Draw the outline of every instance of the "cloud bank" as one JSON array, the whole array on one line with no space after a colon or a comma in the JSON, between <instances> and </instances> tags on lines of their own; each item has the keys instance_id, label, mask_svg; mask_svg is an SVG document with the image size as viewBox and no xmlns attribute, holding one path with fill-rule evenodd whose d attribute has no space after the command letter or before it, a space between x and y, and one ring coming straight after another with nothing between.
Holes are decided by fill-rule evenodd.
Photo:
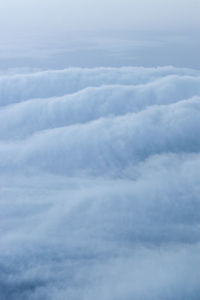
<instances>
[{"instance_id":1,"label":"cloud bank","mask_svg":"<svg viewBox=\"0 0 200 300\"><path fill-rule=\"evenodd\" d=\"M0 221L0 264L1 268L0 283L1 300L54 300L127 299L156 300L199 299L200 260L199 256L200 242L199 222L200 218L199 182L200 174L200 71L168 67L147 69L146 68L124 68L68 69L60 71L51 71L1 75L0 80Z\"/></svg>"}]
</instances>

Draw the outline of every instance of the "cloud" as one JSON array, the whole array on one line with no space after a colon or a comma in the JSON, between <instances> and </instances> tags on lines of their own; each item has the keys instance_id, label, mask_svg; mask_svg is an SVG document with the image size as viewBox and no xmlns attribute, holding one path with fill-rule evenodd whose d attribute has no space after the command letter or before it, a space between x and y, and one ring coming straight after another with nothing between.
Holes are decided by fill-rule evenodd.
<instances>
[{"instance_id":1,"label":"cloud","mask_svg":"<svg viewBox=\"0 0 200 300\"><path fill-rule=\"evenodd\" d=\"M0 258L1 273L0 278L0 294L2 300L27 299L31 300L90 299L148 299L156 300L199 299L199 253L200 237L199 233L200 205L199 197L200 159L200 143L199 134L200 104L199 71L169 67L161 68L130 68L68 69L61 71L49 71L24 74L9 74L0 77L1 102L0 115L1 122L0 135Z\"/></svg>"},{"instance_id":2,"label":"cloud","mask_svg":"<svg viewBox=\"0 0 200 300\"><path fill-rule=\"evenodd\" d=\"M155 79L144 84L134 85L122 85L116 84L93 87L89 87L74 93L59 97L36 99L20 102L14 105L3 107L0 111L1 124L0 135L3 139L17 138L23 138L27 137L31 134L38 132L45 129L62 127L70 125L83 124L100 118L104 118L112 116L122 116L129 113L138 113L152 106L172 104L184 99L190 101L195 100L190 98L200 95L200 77L191 76L167 75L162 78Z\"/></svg>"},{"instance_id":3,"label":"cloud","mask_svg":"<svg viewBox=\"0 0 200 300\"><path fill-rule=\"evenodd\" d=\"M59 71L47 71L25 74L16 74L12 76L0 76L0 104L1 106L23 101L32 98L37 98L41 97L44 98L63 95L76 92L84 88L110 84L131 85L142 84L167 75L175 75L200 76L200 72L197 70L183 69L172 68L174 67L167 67L150 68L146 69L141 67L104 68L83 69L77 68L67 69Z\"/></svg>"}]
</instances>

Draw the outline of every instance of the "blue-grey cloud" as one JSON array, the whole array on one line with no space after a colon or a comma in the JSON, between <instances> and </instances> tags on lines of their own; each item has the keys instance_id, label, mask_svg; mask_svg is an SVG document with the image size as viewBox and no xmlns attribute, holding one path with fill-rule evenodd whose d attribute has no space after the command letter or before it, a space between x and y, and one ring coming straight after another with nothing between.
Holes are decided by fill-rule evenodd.
<instances>
[{"instance_id":1,"label":"blue-grey cloud","mask_svg":"<svg viewBox=\"0 0 200 300\"><path fill-rule=\"evenodd\" d=\"M199 71L169 67L161 68L130 68L68 69L61 71L30 72L29 74L9 74L0 77L0 117L1 121L0 136L0 242L0 295L2 300L52 300L129 299L156 300L199 299L200 292L199 283L200 270L199 265L200 235L199 231L200 207L199 193L200 163L200 75Z\"/></svg>"}]
</instances>

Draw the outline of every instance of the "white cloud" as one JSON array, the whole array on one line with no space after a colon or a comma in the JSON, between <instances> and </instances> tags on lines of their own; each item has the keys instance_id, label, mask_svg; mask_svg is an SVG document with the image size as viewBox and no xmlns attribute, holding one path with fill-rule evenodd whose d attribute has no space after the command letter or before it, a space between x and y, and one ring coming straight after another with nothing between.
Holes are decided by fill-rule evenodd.
<instances>
[{"instance_id":1,"label":"white cloud","mask_svg":"<svg viewBox=\"0 0 200 300\"><path fill-rule=\"evenodd\" d=\"M53 71L47 71L25 74L17 74L0 76L0 105L2 106L6 104L20 102L32 98L43 98L59 96L79 91L84 88L93 87L98 87L104 85L111 85L115 84L122 85L137 85L153 81L153 80L161 78L168 75L187 76L200 77L200 71L198 70L184 69L168 66L166 67L149 68L137 67L107 68L94 68L90 69L86 68L71 68L63 70Z\"/></svg>"},{"instance_id":2,"label":"white cloud","mask_svg":"<svg viewBox=\"0 0 200 300\"><path fill-rule=\"evenodd\" d=\"M0 115L1 122L0 135L0 256L1 275L0 280L0 294L2 300L19 300L102 299L129 299L156 300L199 299L200 292L199 285L199 261L200 175L200 143L199 134L200 104L199 71L169 67L148 69L142 68L132 68L68 69L61 71L50 71L25 74L9 74L0 77L1 102Z\"/></svg>"},{"instance_id":3,"label":"white cloud","mask_svg":"<svg viewBox=\"0 0 200 300\"><path fill-rule=\"evenodd\" d=\"M93 87L88 87L74 93L58 97L25 100L26 94L26 82L23 89L24 79L27 75L23 75L20 81L16 82L15 99L11 92L11 90L4 90L5 100L9 96L11 101L18 99L18 103L7 106L3 106L0 112L1 123L0 134L1 138L6 139L15 138L13 139L23 138L44 129L61 127L78 123L83 124L101 117L117 116L121 116L125 114L142 111L153 105L164 105L178 102L182 100L195 100L190 98L198 95L200 97L200 76L172 75L164 75L165 67L160 69L163 78L156 78L159 74L158 70L151 70L154 75L156 77L148 82L137 85L132 85L132 83L137 82L138 79L133 77L135 71L142 74L145 70L135 69L128 69L130 78L127 77L123 84L119 85L119 81L123 74L128 73L126 69L120 71L120 76L116 77L116 69L113 69L113 79L106 77L110 74L103 74L105 81L113 84L101 85L102 77L99 82L88 75L88 81L92 85L96 85ZM36 78L32 85L32 89L29 89L29 93L35 95L40 90L49 93L49 89L45 88L43 84L48 85L48 79L43 83L40 74L40 79ZM86 83L81 76L80 70L76 70L76 77L70 87L76 90L80 88ZM69 84L68 80L69 74L62 74L67 77L63 81L63 94L69 88ZM54 93L62 93L61 85L59 83L58 90L54 89ZM80 87L75 86L75 80L80 83ZM61 74L57 74L56 82ZM3 80L2 85L6 86ZM68 85L64 85L65 80ZM95 74L97 70L92 72ZM51 74L49 80L51 82ZM175 72L176 69L171 69ZM34 87L37 83L37 88ZM24 101L20 102L22 98Z\"/></svg>"}]
</instances>

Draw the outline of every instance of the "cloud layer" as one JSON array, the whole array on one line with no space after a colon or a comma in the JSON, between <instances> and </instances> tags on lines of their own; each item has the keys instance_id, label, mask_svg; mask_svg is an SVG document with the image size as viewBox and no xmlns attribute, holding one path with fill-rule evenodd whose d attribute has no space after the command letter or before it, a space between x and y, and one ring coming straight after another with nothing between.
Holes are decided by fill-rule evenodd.
<instances>
[{"instance_id":1,"label":"cloud layer","mask_svg":"<svg viewBox=\"0 0 200 300\"><path fill-rule=\"evenodd\" d=\"M164 67L150 69L138 68L67 69L62 71L49 71L25 74L12 74L0 77L0 200L1 227L0 248L0 294L2 300L46 300L127 299L156 300L199 299L200 291L198 279L200 275L199 239L200 202L199 198L200 188L199 182L200 174L200 71Z\"/></svg>"}]
</instances>

